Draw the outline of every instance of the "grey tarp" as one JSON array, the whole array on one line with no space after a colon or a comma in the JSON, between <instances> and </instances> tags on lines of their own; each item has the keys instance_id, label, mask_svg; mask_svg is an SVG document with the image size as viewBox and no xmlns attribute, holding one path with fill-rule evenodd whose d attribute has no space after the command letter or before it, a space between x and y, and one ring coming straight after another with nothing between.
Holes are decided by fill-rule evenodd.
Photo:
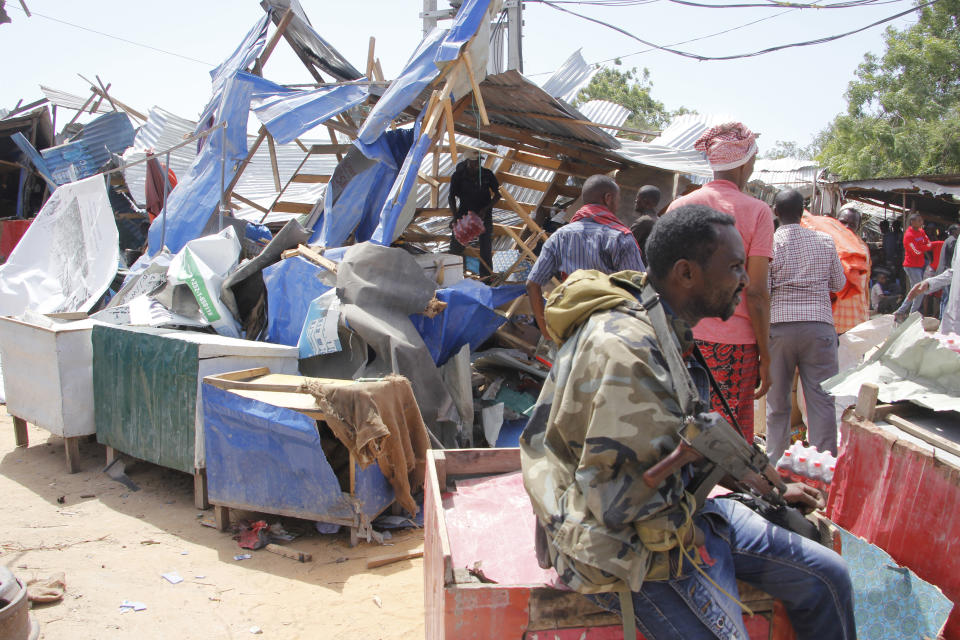
<instances>
[{"instance_id":1,"label":"grey tarp","mask_svg":"<svg viewBox=\"0 0 960 640\"><path fill-rule=\"evenodd\" d=\"M436 434L444 432L441 423L455 421L458 414L451 396L445 386L441 371L435 364L423 340L409 318L411 314L422 312L433 297L437 285L405 250L361 242L348 248L338 269L337 293L342 303L342 321L372 348L377 357L358 374L364 378L396 373L410 378L425 424Z\"/></svg>"}]
</instances>

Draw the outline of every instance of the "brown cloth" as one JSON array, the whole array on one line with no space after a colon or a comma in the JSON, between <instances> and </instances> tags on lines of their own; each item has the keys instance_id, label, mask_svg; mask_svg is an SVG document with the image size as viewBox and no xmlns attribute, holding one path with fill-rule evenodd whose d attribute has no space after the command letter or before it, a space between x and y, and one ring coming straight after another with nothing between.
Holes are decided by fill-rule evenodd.
<instances>
[{"instance_id":1,"label":"brown cloth","mask_svg":"<svg viewBox=\"0 0 960 640\"><path fill-rule=\"evenodd\" d=\"M382 472L394 489L397 502L410 513L416 515L418 510L411 493L422 487L426 465L426 453L429 443L427 431L408 378L391 374L381 380L359 382L349 385L331 385L317 379L307 379L304 386L315 399L320 410L327 415L326 422L336 436L350 451L363 469L376 461Z\"/></svg>"}]
</instances>

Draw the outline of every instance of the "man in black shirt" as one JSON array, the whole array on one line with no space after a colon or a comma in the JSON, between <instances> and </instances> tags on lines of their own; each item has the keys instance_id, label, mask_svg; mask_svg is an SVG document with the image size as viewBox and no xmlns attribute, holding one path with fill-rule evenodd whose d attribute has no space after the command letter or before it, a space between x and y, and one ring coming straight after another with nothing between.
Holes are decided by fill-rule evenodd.
<instances>
[{"instance_id":1,"label":"man in black shirt","mask_svg":"<svg viewBox=\"0 0 960 640\"><path fill-rule=\"evenodd\" d=\"M500 198L499 183L491 170L481 167L479 152L468 148L464 154L465 159L459 163L451 177L448 201L454 223L472 211L483 220L484 230L478 238L481 261L480 274L484 278L490 275L492 266L492 237L493 231L492 208ZM462 256L464 247L451 233L450 253Z\"/></svg>"}]
</instances>

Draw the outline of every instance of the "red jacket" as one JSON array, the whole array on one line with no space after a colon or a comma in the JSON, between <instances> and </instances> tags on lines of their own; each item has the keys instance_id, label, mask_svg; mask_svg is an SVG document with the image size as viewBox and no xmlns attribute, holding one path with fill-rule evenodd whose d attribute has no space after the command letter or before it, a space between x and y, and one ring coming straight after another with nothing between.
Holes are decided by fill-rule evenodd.
<instances>
[{"instance_id":1,"label":"red jacket","mask_svg":"<svg viewBox=\"0 0 960 640\"><path fill-rule=\"evenodd\" d=\"M904 252L904 256L903 267L919 267L921 268L925 266L924 253L932 249L931 243L923 229L916 230L909 226L904 232L903 238Z\"/></svg>"}]
</instances>

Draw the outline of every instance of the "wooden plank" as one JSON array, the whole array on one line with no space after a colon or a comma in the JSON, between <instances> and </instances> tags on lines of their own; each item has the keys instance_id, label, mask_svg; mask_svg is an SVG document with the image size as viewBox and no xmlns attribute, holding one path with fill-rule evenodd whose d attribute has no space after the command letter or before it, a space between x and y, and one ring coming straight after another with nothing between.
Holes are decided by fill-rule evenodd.
<instances>
[{"instance_id":1,"label":"wooden plank","mask_svg":"<svg viewBox=\"0 0 960 640\"><path fill-rule=\"evenodd\" d=\"M367 569L375 568L391 564L405 560L414 559L423 557L424 553L423 547L414 550L374 556L367 559Z\"/></svg>"},{"instance_id":2,"label":"wooden plank","mask_svg":"<svg viewBox=\"0 0 960 640\"><path fill-rule=\"evenodd\" d=\"M442 104L445 115L445 120L450 148L451 161L456 164L458 160L457 145L455 140L454 119L451 100L449 95L442 96Z\"/></svg>"},{"instance_id":3,"label":"wooden plank","mask_svg":"<svg viewBox=\"0 0 960 640\"><path fill-rule=\"evenodd\" d=\"M249 164L257 150L262 143L267 134L266 128L262 125L257 136L247 155L241 163L232 179L225 189L224 195L231 194L239 181L244 171Z\"/></svg>"},{"instance_id":4,"label":"wooden plank","mask_svg":"<svg viewBox=\"0 0 960 640\"><path fill-rule=\"evenodd\" d=\"M598 123L589 120L585 120L564 116L558 116L536 113L491 109L490 113L519 117L536 119L588 126L604 129L610 129L622 132L631 133L647 136L656 137L662 132L649 130L641 130L618 126Z\"/></svg>"},{"instance_id":5,"label":"wooden plank","mask_svg":"<svg viewBox=\"0 0 960 640\"><path fill-rule=\"evenodd\" d=\"M901 416L894 413L890 413L886 417L887 422L912 435L923 440L929 444L955 455L960 455L960 444L954 442L916 424ZM859 415L859 408L856 413Z\"/></svg>"},{"instance_id":6,"label":"wooden plank","mask_svg":"<svg viewBox=\"0 0 960 640\"><path fill-rule=\"evenodd\" d=\"M297 248L301 256L315 263L333 273L337 273L338 269L337 263L321 255L321 254L309 247L301 244Z\"/></svg>"},{"instance_id":7,"label":"wooden plank","mask_svg":"<svg viewBox=\"0 0 960 640\"><path fill-rule=\"evenodd\" d=\"M210 506L208 495L206 469L194 469L194 504L197 509L202 510L207 510Z\"/></svg>"},{"instance_id":8,"label":"wooden plank","mask_svg":"<svg viewBox=\"0 0 960 640\"><path fill-rule=\"evenodd\" d=\"M309 150L311 154L324 154L328 155L337 154L345 154L353 148L353 144L347 144L337 143L335 144L313 144ZM303 151L307 151L305 147Z\"/></svg>"},{"instance_id":9,"label":"wooden plank","mask_svg":"<svg viewBox=\"0 0 960 640\"><path fill-rule=\"evenodd\" d=\"M16 416L12 416L14 429L15 441L15 447L29 447L29 440L27 422L23 419Z\"/></svg>"},{"instance_id":10,"label":"wooden plank","mask_svg":"<svg viewBox=\"0 0 960 640\"><path fill-rule=\"evenodd\" d=\"M306 183L311 184L324 183L329 183L331 176L327 175L313 174L296 174L291 178L291 182L298 183Z\"/></svg>"},{"instance_id":11,"label":"wooden plank","mask_svg":"<svg viewBox=\"0 0 960 640\"><path fill-rule=\"evenodd\" d=\"M214 505L214 516L217 530L221 532L226 532L230 527L230 511L229 507L221 505Z\"/></svg>"},{"instance_id":12,"label":"wooden plank","mask_svg":"<svg viewBox=\"0 0 960 640\"><path fill-rule=\"evenodd\" d=\"M379 82L384 82L385 80L379 57L374 62L374 79Z\"/></svg>"},{"instance_id":13,"label":"wooden plank","mask_svg":"<svg viewBox=\"0 0 960 640\"><path fill-rule=\"evenodd\" d=\"M249 206L258 210L264 213L269 213L269 210L265 207L236 193L232 193L231 198Z\"/></svg>"},{"instance_id":14,"label":"wooden plank","mask_svg":"<svg viewBox=\"0 0 960 640\"><path fill-rule=\"evenodd\" d=\"M371 36L368 43L368 51L366 67L366 74L367 79L372 79L374 66L375 42L375 37Z\"/></svg>"},{"instance_id":15,"label":"wooden plank","mask_svg":"<svg viewBox=\"0 0 960 640\"><path fill-rule=\"evenodd\" d=\"M278 192L282 188L281 185L278 164L275 146L275 142L272 135L268 131L267 136L268 148L275 188Z\"/></svg>"},{"instance_id":16,"label":"wooden plank","mask_svg":"<svg viewBox=\"0 0 960 640\"><path fill-rule=\"evenodd\" d=\"M505 201L509 204L510 208L514 210L534 233L538 235L542 235L543 239L547 239L547 235L543 230L533 219L530 215L524 208L519 206L517 202L513 197L506 189L501 189L501 195Z\"/></svg>"},{"instance_id":17,"label":"wooden plank","mask_svg":"<svg viewBox=\"0 0 960 640\"><path fill-rule=\"evenodd\" d=\"M502 226L502 229L513 238L519 249L536 263L537 256L523 240L520 235L509 226Z\"/></svg>"},{"instance_id":18,"label":"wooden plank","mask_svg":"<svg viewBox=\"0 0 960 640\"><path fill-rule=\"evenodd\" d=\"M432 570L425 577L425 581L438 583L434 587L454 584L454 578L450 543L445 521L445 516L442 500L442 491L446 485L445 456L445 451L427 450L427 460L425 510L429 510L425 515L425 536L430 539L425 541L425 553L430 546L429 560ZM444 483L440 483L439 476L442 471Z\"/></svg>"},{"instance_id":19,"label":"wooden plank","mask_svg":"<svg viewBox=\"0 0 960 640\"><path fill-rule=\"evenodd\" d=\"M449 449L445 451L446 476L467 475L488 475L511 472L520 470L520 450L516 448L484 449Z\"/></svg>"},{"instance_id":20,"label":"wooden plank","mask_svg":"<svg viewBox=\"0 0 960 640\"><path fill-rule=\"evenodd\" d=\"M498 172L497 176L498 182L510 184L540 191L544 191L550 187L552 183L508 172Z\"/></svg>"},{"instance_id":21,"label":"wooden plank","mask_svg":"<svg viewBox=\"0 0 960 640\"><path fill-rule=\"evenodd\" d=\"M473 72L472 65L472 60L469 51L464 50L462 54L463 62L475 97L478 110L480 115L481 121L485 126L489 126L490 122L481 91Z\"/></svg>"},{"instance_id":22,"label":"wooden plank","mask_svg":"<svg viewBox=\"0 0 960 640\"><path fill-rule=\"evenodd\" d=\"M562 161L555 158L537 155L526 151L518 151L515 157L515 161L542 168L557 170L561 167Z\"/></svg>"},{"instance_id":23,"label":"wooden plank","mask_svg":"<svg viewBox=\"0 0 960 640\"><path fill-rule=\"evenodd\" d=\"M214 376L208 376L204 378L204 382L211 380L225 380L240 381L270 374L270 369L266 367L253 368L217 374Z\"/></svg>"},{"instance_id":24,"label":"wooden plank","mask_svg":"<svg viewBox=\"0 0 960 640\"><path fill-rule=\"evenodd\" d=\"M71 474L80 471L80 461L79 446L80 436L65 437L64 441L67 472Z\"/></svg>"},{"instance_id":25,"label":"wooden plank","mask_svg":"<svg viewBox=\"0 0 960 640\"><path fill-rule=\"evenodd\" d=\"M275 31L271 38L256 61L253 68L256 75L262 75L262 70L282 36L284 35L287 27L295 14L292 9L288 8L278 23Z\"/></svg>"},{"instance_id":26,"label":"wooden plank","mask_svg":"<svg viewBox=\"0 0 960 640\"><path fill-rule=\"evenodd\" d=\"M274 543L271 543L264 546L266 551L304 563L312 561L312 554L285 547Z\"/></svg>"},{"instance_id":27,"label":"wooden plank","mask_svg":"<svg viewBox=\"0 0 960 640\"><path fill-rule=\"evenodd\" d=\"M870 383L863 383L859 392L855 410L856 415L862 419L872 422L874 420L879 390L878 384Z\"/></svg>"},{"instance_id":28,"label":"wooden plank","mask_svg":"<svg viewBox=\"0 0 960 640\"><path fill-rule=\"evenodd\" d=\"M415 217L443 217L451 215L449 207L434 207L432 208L417 208L415 212Z\"/></svg>"},{"instance_id":29,"label":"wooden plank","mask_svg":"<svg viewBox=\"0 0 960 640\"><path fill-rule=\"evenodd\" d=\"M303 214L310 213L314 205L305 203L285 202L276 202L271 210L274 212Z\"/></svg>"},{"instance_id":30,"label":"wooden plank","mask_svg":"<svg viewBox=\"0 0 960 640\"><path fill-rule=\"evenodd\" d=\"M418 178L424 183L428 184L433 187L437 188L440 186L440 182L432 177L421 172L418 172Z\"/></svg>"},{"instance_id":31,"label":"wooden plank","mask_svg":"<svg viewBox=\"0 0 960 640\"><path fill-rule=\"evenodd\" d=\"M439 122L440 117L443 112L443 108L440 104L440 93L438 89L432 93L424 119L424 124L421 130L421 136L426 135L433 137L434 130Z\"/></svg>"}]
</instances>

